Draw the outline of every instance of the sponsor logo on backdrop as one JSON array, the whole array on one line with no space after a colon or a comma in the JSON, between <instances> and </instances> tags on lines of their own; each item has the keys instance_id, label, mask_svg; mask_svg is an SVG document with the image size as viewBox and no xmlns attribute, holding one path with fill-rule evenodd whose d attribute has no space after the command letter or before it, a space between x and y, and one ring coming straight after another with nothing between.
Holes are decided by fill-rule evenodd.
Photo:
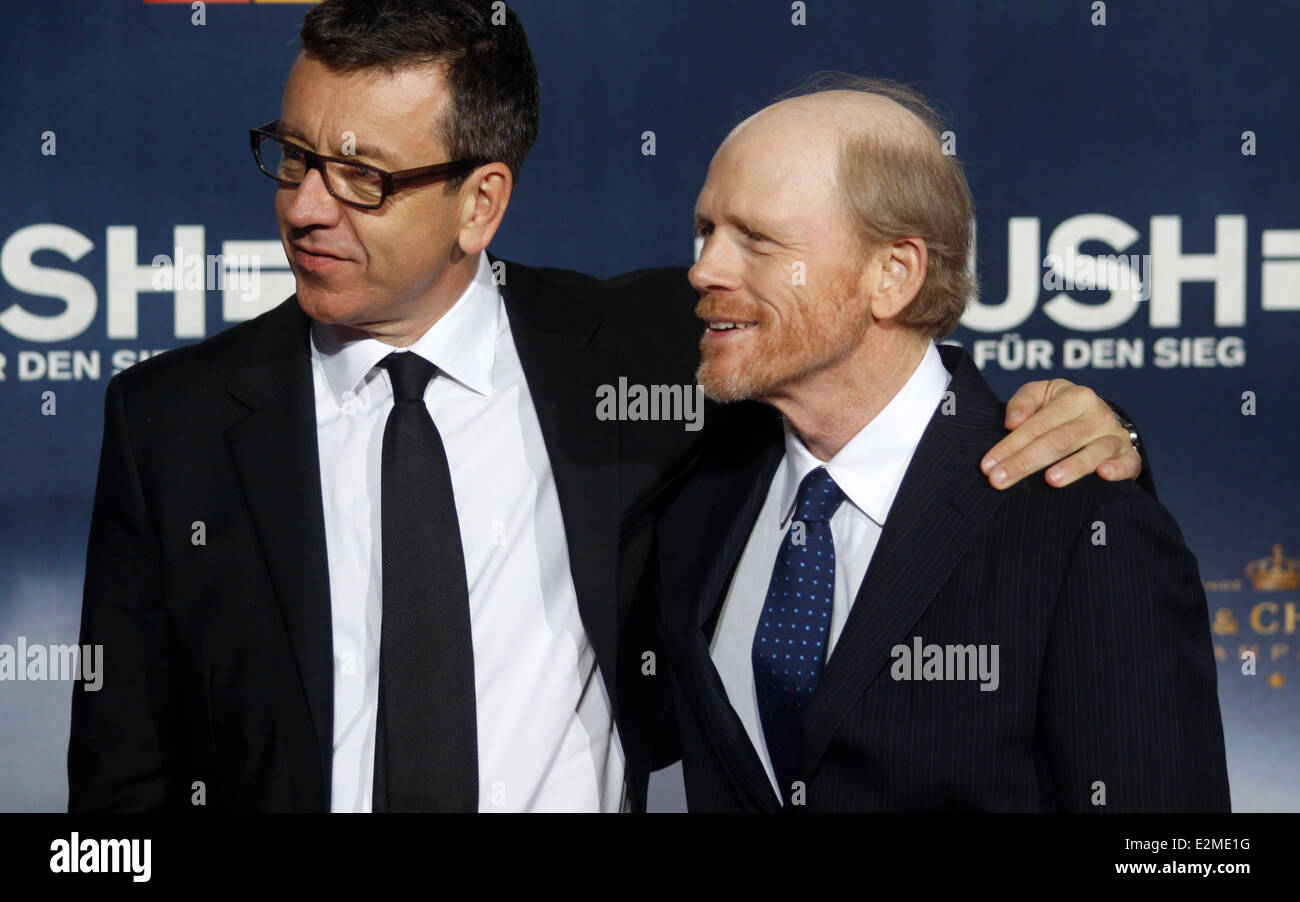
<instances>
[{"instance_id":1,"label":"sponsor logo on backdrop","mask_svg":"<svg viewBox=\"0 0 1300 902\"><path fill-rule=\"evenodd\" d=\"M105 292L84 275L45 261L54 254L74 264L98 251L92 238L65 225L39 222L13 232L0 250L0 382L47 382L99 380L166 349L121 346L140 338L140 317L170 317L173 337L180 340L205 338L210 303L218 303L222 322L230 325L251 318L276 306L295 291L294 280L280 240L230 240L211 244L202 225L175 226L171 248L139 248L135 226L108 226L101 252ZM86 347L100 337L119 344L114 348ZM104 334L90 331L98 319ZM75 341L76 347L51 347ZM11 346L11 338L29 346Z\"/></svg>"},{"instance_id":2,"label":"sponsor logo on backdrop","mask_svg":"<svg viewBox=\"0 0 1300 902\"><path fill-rule=\"evenodd\" d=\"M1260 684L1274 690L1282 690L1296 673L1296 661L1300 661L1300 566L1300 560L1287 557L1281 544L1273 544L1270 555L1248 562L1244 569L1246 579L1205 580L1204 586L1210 599L1215 659L1229 667L1239 668L1244 676L1258 676ZM1242 599L1242 592L1252 593Z\"/></svg>"},{"instance_id":3,"label":"sponsor logo on backdrop","mask_svg":"<svg viewBox=\"0 0 1300 902\"><path fill-rule=\"evenodd\" d=\"M1151 217L1148 255L1126 254L1141 235L1127 222L1103 214L1085 214L1062 221L1042 245L1038 217L1015 217L1008 222L1008 293L1000 303L973 300L961 324L975 333L999 333L997 337L973 339L970 350L978 365L1011 370L1241 367L1247 360L1246 338L1231 331L1247 325L1247 269L1259 266L1259 310L1264 315L1300 311L1300 230L1262 230L1257 252L1248 244L1246 216L1216 216L1214 245L1208 249L1185 250L1180 216ZM172 248L139 249L135 226L107 226L103 248L104 294L88 277L45 259L55 255L75 264L97 250L93 239L69 226L41 222L14 231L0 248L0 381L29 382L99 380L161 350L135 347L93 348L86 335L103 305L106 340L121 343L138 339L142 297L148 297L145 316L166 316L168 295L173 336L180 341L206 337L208 303L219 303L222 323L233 324L267 311L294 292L294 280L279 240L228 240L210 248L203 225L175 226ZM1212 285L1213 333L1182 334L1184 286L1196 283ZM1149 336L1098 335L1054 340L1016 333L1039 309L1047 319L1073 332L1094 333L1144 325L1172 333ZM1112 255L1081 254L1078 248L1099 243L1117 251ZM76 341L77 347L51 347Z\"/></svg>"},{"instance_id":4,"label":"sponsor logo on backdrop","mask_svg":"<svg viewBox=\"0 0 1300 902\"><path fill-rule=\"evenodd\" d=\"M1131 224L1106 214L1083 214L1061 221L1042 245L1039 217L1014 217L1008 222L1007 295L1001 302L972 301L960 324L975 333L1001 333L995 338L973 338L971 355L981 368L992 365L1004 370L1184 368L1242 367L1248 358L1245 337L1231 332L1247 325L1247 271L1259 261L1259 310L1267 314L1300 310L1300 230L1266 229L1260 232L1258 250L1248 243L1247 218L1242 215L1215 216L1213 245L1189 250L1184 244L1182 217L1158 215L1150 218L1147 255L1126 253L1143 235ZM1183 334L1183 287L1195 283L1211 284L1214 328L1210 334ZM1148 336L1087 335L1060 340L1023 336L1016 332L1038 310L1053 323L1071 332L1097 333L1142 327L1173 332ZM1085 254L1079 250L1086 245L1101 245L1115 253Z\"/></svg>"},{"instance_id":5,"label":"sponsor logo on backdrop","mask_svg":"<svg viewBox=\"0 0 1300 902\"><path fill-rule=\"evenodd\" d=\"M960 323L966 330L997 336L951 339L945 343L966 345L980 369L992 366L1005 370L1185 368L1242 367L1248 358L1245 337L1232 331L1247 326L1247 272L1258 265L1259 310L1267 314L1300 311L1300 229L1263 229L1257 246L1249 242L1246 215L1215 216L1213 244L1192 249L1184 245L1182 216L1160 215L1150 217L1147 254L1127 253L1143 236L1132 224L1106 214L1090 213L1069 217L1054 228L1043 245L1040 217L1013 217L1008 221L1007 294L1003 300L972 299ZM1211 285L1214 330L1209 334L1187 334L1181 331L1184 317L1183 287L1200 283ZM1084 335L1057 340L1033 336L1043 322L1029 320L1039 310L1054 325ZM1151 336L1105 334L1123 328L1130 333L1145 326L1157 331ZM1082 254L1082 247L1101 245L1114 253ZM695 257L699 257L704 240L696 238Z\"/></svg>"}]
</instances>

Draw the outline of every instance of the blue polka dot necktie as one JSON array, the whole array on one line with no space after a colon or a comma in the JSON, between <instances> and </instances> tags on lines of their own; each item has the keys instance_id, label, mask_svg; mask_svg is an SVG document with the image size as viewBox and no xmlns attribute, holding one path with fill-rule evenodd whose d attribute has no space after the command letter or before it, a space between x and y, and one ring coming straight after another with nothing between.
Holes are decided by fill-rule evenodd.
<instances>
[{"instance_id":1,"label":"blue polka dot necktie","mask_svg":"<svg viewBox=\"0 0 1300 902\"><path fill-rule=\"evenodd\" d=\"M765 604L754 637L752 658L759 713L770 758L783 798L789 793L801 746L803 711L818 685L831 620L835 575L835 553L829 520L846 497L824 467L818 467L805 476L799 487L792 522L778 552Z\"/></svg>"}]
</instances>

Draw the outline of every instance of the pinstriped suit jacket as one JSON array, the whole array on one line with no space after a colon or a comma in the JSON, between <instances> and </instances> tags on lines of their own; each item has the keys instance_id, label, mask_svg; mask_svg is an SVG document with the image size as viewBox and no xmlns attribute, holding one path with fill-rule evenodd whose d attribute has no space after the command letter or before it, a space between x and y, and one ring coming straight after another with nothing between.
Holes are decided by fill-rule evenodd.
<instances>
[{"instance_id":1,"label":"pinstriped suit jacket","mask_svg":"<svg viewBox=\"0 0 1300 902\"><path fill-rule=\"evenodd\" d=\"M1005 492L992 489L978 468L981 457L1003 434L1004 408L962 349L941 346L957 410L948 416L936 410L905 475L852 611L805 714L803 747L795 784L786 791L787 811L1084 810L1229 810L1229 793L1207 606L1194 558L1168 510L1135 483L1110 484L1092 475L1062 490L1031 477ZM659 526L657 560L660 626L669 660L686 791L690 810L779 811L782 807L710 660L709 644L717 613L783 451L780 420L772 409L748 403L728 410L729 428L717 430L697 472L674 500ZM894 680L891 648L912 644L916 636L926 645L998 645L999 686L982 692L978 680Z\"/></svg>"}]
</instances>

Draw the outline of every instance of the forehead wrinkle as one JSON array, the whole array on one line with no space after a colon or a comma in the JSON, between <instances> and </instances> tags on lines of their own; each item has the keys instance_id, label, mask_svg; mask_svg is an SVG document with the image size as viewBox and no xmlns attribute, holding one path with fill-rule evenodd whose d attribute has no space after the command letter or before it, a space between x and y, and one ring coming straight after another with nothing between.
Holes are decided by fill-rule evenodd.
<instances>
[{"instance_id":1,"label":"forehead wrinkle","mask_svg":"<svg viewBox=\"0 0 1300 902\"><path fill-rule=\"evenodd\" d=\"M408 165L427 165L426 156L441 154L445 145L441 127L452 100L444 75L444 66L439 63L424 63L395 70L371 69L343 72L326 68L310 57L300 57L300 61L323 68L330 79L324 85L314 76L312 89L327 89L321 127L331 132L325 153L329 155L341 152L344 132L352 132L355 142L355 155L372 157L393 170L407 168L402 159L415 160ZM402 129L413 119L428 120L420 132L420 137L433 139L431 148L409 147ZM416 90L409 84L399 84L398 80L412 80L430 85L441 77L442 82L432 114L425 109L431 92ZM314 145L313 140L298 132L300 139Z\"/></svg>"},{"instance_id":2,"label":"forehead wrinkle","mask_svg":"<svg viewBox=\"0 0 1300 902\"><path fill-rule=\"evenodd\" d=\"M394 162L388 153L377 147L357 143L352 154L346 155L374 159L385 165L392 166ZM302 130L294 126L281 123L280 134L298 141L305 145L309 150L316 150L315 141L304 134ZM340 148L329 148L324 152L328 157L337 152L341 152L342 141L340 141Z\"/></svg>"},{"instance_id":3,"label":"forehead wrinkle","mask_svg":"<svg viewBox=\"0 0 1300 902\"><path fill-rule=\"evenodd\" d=\"M722 207L729 216L746 221L762 216L776 228L786 217L782 214L804 206L824 193L838 157L836 143L824 127L800 117L789 127L772 127L771 123L754 122L735 131L717 152L710 178L700 199ZM718 183L730 189L723 193Z\"/></svg>"}]
</instances>

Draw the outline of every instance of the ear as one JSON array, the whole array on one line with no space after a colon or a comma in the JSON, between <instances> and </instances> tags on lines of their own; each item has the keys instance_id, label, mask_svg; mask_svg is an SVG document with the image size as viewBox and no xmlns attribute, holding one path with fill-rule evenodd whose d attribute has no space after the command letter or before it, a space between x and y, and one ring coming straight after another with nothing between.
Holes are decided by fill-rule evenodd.
<instances>
[{"instance_id":1,"label":"ear","mask_svg":"<svg viewBox=\"0 0 1300 902\"><path fill-rule=\"evenodd\" d=\"M513 187L513 179L508 166L500 162L493 162L480 167L472 172L460 189L460 227L458 242L461 250L468 256L476 256L488 246L495 235L509 202Z\"/></svg>"},{"instance_id":2,"label":"ear","mask_svg":"<svg viewBox=\"0 0 1300 902\"><path fill-rule=\"evenodd\" d=\"M897 240L879 249L871 258L870 276L873 283L870 293L872 315L877 320L889 320L901 313L919 292L925 280L928 263L928 253L924 240L915 236Z\"/></svg>"}]
</instances>

